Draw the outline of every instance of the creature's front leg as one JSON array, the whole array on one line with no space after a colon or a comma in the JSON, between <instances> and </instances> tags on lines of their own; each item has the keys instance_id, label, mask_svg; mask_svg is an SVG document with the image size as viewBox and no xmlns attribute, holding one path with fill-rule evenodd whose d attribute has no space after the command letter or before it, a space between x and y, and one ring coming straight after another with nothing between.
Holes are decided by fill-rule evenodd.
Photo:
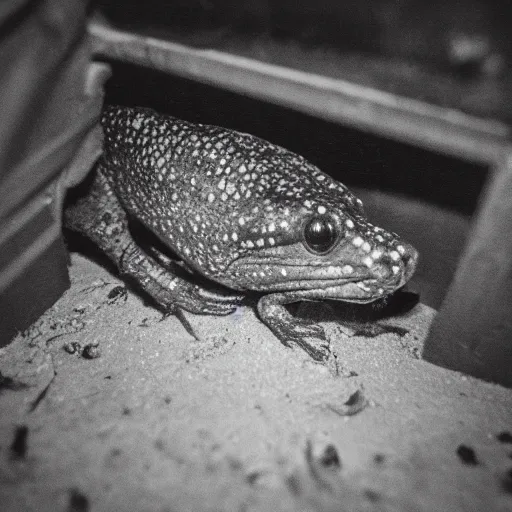
<instances>
[{"instance_id":1,"label":"creature's front leg","mask_svg":"<svg viewBox=\"0 0 512 512\"><path fill-rule=\"evenodd\" d=\"M307 352L314 360L326 362L330 355L330 344L322 327L318 324L310 323L303 319L296 318L289 313L285 307L286 304L292 303L301 300L301 296L291 293L276 293L263 296L258 303L258 312L261 319L273 332L284 345L288 346L297 345Z\"/></svg>"},{"instance_id":2,"label":"creature's front leg","mask_svg":"<svg viewBox=\"0 0 512 512\"><path fill-rule=\"evenodd\" d=\"M241 300L240 296L209 290L177 274L172 266L163 266L140 248L132 237L129 227L127 216L107 180L102 174L100 165L89 191L65 210L64 220L67 228L83 235L95 243L117 267L121 275L135 283L151 297L165 312L178 313L182 309L196 314L225 315L234 311Z\"/></svg>"}]
</instances>

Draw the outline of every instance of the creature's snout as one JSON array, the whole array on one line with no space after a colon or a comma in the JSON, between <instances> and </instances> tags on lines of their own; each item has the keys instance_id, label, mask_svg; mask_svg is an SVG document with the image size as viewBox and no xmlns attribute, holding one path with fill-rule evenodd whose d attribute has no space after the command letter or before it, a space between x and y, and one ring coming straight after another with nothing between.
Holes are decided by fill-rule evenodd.
<instances>
[{"instance_id":1,"label":"creature's snout","mask_svg":"<svg viewBox=\"0 0 512 512\"><path fill-rule=\"evenodd\" d=\"M419 255L418 251L411 245L406 243L401 243L404 250L402 257L403 271L400 286L403 286L411 278L414 273L416 269L417 264Z\"/></svg>"}]
</instances>

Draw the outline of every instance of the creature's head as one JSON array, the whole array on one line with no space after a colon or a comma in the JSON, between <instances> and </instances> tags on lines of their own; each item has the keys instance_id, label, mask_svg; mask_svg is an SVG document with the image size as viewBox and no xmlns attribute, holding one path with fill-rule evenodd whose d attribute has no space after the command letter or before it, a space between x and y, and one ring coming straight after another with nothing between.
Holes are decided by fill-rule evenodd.
<instances>
[{"instance_id":1,"label":"creature's head","mask_svg":"<svg viewBox=\"0 0 512 512\"><path fill-rule=\"evenodd\" d=\"M345 202L331 203L325 199L307 200L301 206L289 207L277 207L273 213L269 212L266 222L261 218L258 222L259 237L255 238L250 228L244 243L254 250L235 259L224 272L224 283L241 289L250 289L268 292L300 291L303 298L340 300L352 302L370 302L387 295L404 285L413 274L417 263L418 253L411 245L400 240L397 236L369 223L362 214L362 203L348 192L343 191ZM351 206L347 207L347 198Z\"/></svg>"},{"instance_id":2,"label":"creature's head","mask_svg":"<svg viewBox=\"0 0 512 512\"><path fill-rule=\"evenodd\" d=\"M218 261L223 263L220 271L213 272L203 268L204 273L217 281L234 289L267 292L295 292L305 299L330 299L357 302L371 302L391 293L405 284L414 272L418 256L417 251L394 234L373 225L366 219L361 202L343 185L333 180L304 159L273 145L265 159L247 160L231 166L229 177L220 172L215 196L220 189L222 214L218 217L214 230L214 238L208 245L217 251Z\"/></svg>"}]
</instances>

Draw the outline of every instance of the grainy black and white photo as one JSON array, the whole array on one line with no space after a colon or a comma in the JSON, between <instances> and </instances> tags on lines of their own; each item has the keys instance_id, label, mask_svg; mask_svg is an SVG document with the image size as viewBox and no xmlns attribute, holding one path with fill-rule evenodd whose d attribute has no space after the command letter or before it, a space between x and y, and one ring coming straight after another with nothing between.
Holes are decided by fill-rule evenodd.
<instances>
[{"instance_id":1,"label":"grainy black and white photo","mask_svg":"<svg viewBox=\"0 0 512 512\"><path fill-rule=\"evenodd\" d=\"M512 63L511 15L506 0L144 0L3 0L0 5L0 510L4 512L358 512L504 512L512 509Z\"/></svg>"}]
</instances>

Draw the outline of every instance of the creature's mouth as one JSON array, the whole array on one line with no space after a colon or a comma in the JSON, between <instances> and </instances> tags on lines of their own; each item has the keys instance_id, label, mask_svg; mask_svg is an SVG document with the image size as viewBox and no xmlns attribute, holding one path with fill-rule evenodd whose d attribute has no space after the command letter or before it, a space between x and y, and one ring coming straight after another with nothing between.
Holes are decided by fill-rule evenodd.
<instances>
[{"instance_id":1,"label":"creature's mouth","mask_svg":"<svg viewBox=\"0 0 512 512\"><path fill-rule=\"evenodd\" d=\"M293 288L290 282L287 290L293 293L304 300L330 300L359 303L368 303L379 299L395 291L397 285L384 284L375 279L367 279L365 280L357 280L347 281L340 283L329 281L323 281L309 282L311 287L307 289L303 287Z\"/></svg>"},{"instance_id":2,"label":"creature's mouth","mask_svg":"<svg viewBox=\"0 0 512 512\"><path fill-rule=\"evenodd\" d=\"M242 285L245 289L271 293L288 292L298 294L305 299L325 299L355 302L371 302L395 291L400 284L401 276L377 275L365 266L340 265L312 262L305 263L301 261L289 260L275 262L269 259L262 260L250 258L236 261L228 270L227 274L235 275L237 283Z\"/></svg>"}]
</instances>

